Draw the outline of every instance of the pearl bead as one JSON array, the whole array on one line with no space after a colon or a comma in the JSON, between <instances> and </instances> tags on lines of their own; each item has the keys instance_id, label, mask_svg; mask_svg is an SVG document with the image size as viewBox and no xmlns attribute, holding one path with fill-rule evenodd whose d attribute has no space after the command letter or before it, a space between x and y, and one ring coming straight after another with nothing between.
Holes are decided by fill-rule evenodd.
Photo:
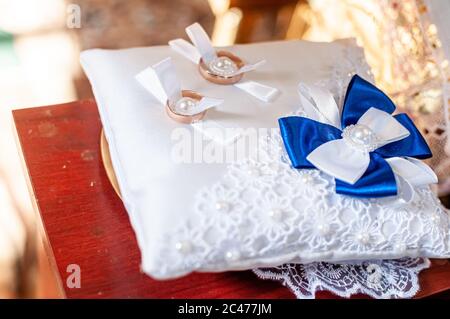
<instances>
[{"instance_id":1,"label":"pearl bead","mask_svg":"<svg viewBox=\"0 0 450 319\"><path fill-rule=\"evenodd\" d=\"M309 174L303 174L301 177L301 181L305 184L311 184L314 180L314 178Z\"/></svg>"},{"instance_id":2,"label":"pearl bead","mask_svg":"<svg viewBox=\"0 0 450 319\"><path fill-rule=\"evenodd\" d=\"M190 242L186 241L180 241L175 244L175 249L181 253L186 254L190 252L192 248Z\"/></svg>"},{"instance_id":3,"label":"pearl bead","mask_svg":"<svg viewBox=\"0 0 450 319\"><path fill-rule=\"evenodd\" d=\"M371 130L364 126L360 125L356 125L354 129L352 130L351 134L351 138L356 142L360 144L366 145L371 143L373 138L373 134Z\"/></svg>"},{"instance_id":4,"label":"pearl bead","mask_svg":"<svg viewBox=\"0 0 450 319\"><path fill-rule=\"evenodd\" d=\"M353 146L359 149L367 151L373 151L377 146L377 138L375 134L371 129L364 125L357 124L355 125L351 125L345 128L343 132L342 137Z\"/></svg>"},{"instance_id":5,"label":"pearl bead","mask_svg":"<svg viewBox=\"0 0 450 319\"><path fill-rule=\"evenodd\" d=\"M215 209L220 212L224 213L229 211L230 205L225 201L217 201L215 205Z\"/></svg>"},{"instance_id":6,"label":"pearl bead","mask_svg":"<svg viewBox=\"0 0 450 319\"><path fill-rule=\"evenodd\" d=\"M240 253L236 250L230 250L225 253L225 258L228 262L232 262L238 260L240 256Z\"/></svg>"},{"instance_id":7,"label":"pearl bead","mask_svg":"<svg viewBox=\"0 0 450 319\"><path fill-rule=\"evenodd\" d=\"M197 101L191 98L187 97L184 97L182 98L176 102L175 107L176 110L189 111L193 109L197 104Z\"/></svg>"},{"instance_id":8,"label":"pearl bead","mask_svg":"<svg viewBox=\"0 0 450 319\"><path fill-rule=\"evenodd\" d=\"M209 63L209 70L213 73L217 75L224 76L231 76L235 74L238 70L238 68L236 64L229 58L224 56L220 57L218 57Z\"/></svg>"},{"instance_id":9,"label":"pearl bead","mask_svg":"<svg viewBox=\"0 0 450 319\"><path fill-rule=\"evenodd\" d=\"M434 213L433 213L431 217L431 221L434 223L436 223L440 222L440 216L438 214Z\"/></svg>"},{"instance_id":10,"label":"pearl bead","mask_svg":"<svg viewBox=\"0 0 450 319\"><path fill-rule=\"evenodd\" d=\"M406 250L406 245L403 243L398 243L394 246L396 250L397 251L398 251L402 252Z\"/></svg>"},{"instance_id":11,"label":"pearl bead","mask_svg":"<svg viewBox=\"0 0 450 319\"><path fill-rule=\"evenodd\" d=\"M361 234L361 233L357 235L357 238L360 243L364 245L367 245L368 244L370 240L370 236L369 235L364 233L365 234Z\"/></svg>"},{"instance_id":12,"label":"pearl bead","mask_svg":"<svg viewBox=\"0 0 450 319\"><path fill-rule=\"evenodd\" d=\"M322 236L325 236L329 234L331 229L330 230L330 226L327 224L319 224L317 227L317 229Z\"/></svg>"},{"instance_id":13,"label":"pearl bead","mask_svg":"<svg viewBox=\"0 0 450 319\"><path fill-rule=\"evenodd\" d=\"M276 221L280 221L282 219L283 215L283 211L279 209L273 209L269 211L268 214L272 219Z\"/></svg>"}]
</instances>

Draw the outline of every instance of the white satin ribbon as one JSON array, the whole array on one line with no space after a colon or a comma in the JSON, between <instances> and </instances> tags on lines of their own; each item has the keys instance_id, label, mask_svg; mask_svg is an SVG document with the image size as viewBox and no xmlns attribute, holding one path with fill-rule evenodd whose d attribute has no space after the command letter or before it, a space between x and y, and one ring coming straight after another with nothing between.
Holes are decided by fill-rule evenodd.
<instances>
[{"instance_id":1,"label":"white satin ribbon","mask_svg":"<svg viewBox=\"0 0 450 319\"><path fill-rule=\"evenodd\" d=\"M417 159L409 157L395 157L393 158L385 159L396 174L401 176L409 183L414 186L417 186L429 184L434 184L438 182L438 178L432 169L427 165L421 161Z\"/></svg>"},{"instance_id":2,"label":"white satin ribbon","mask_svg":"<svg viewBox=\"0 0 450 319\"><path fill-rule=\"evenodd\" d=\"M199 23L194 23L185 29L187 34L194 45L205 62L208 63L215 59L217 57L216 52L207 33Z\"/></svg>"},{"instance_id":3,"label":"white satin ribbon","mask_svg":"<svg viewBox=\"0 0 450 319\"><path fill-rule=\"evenodd\" d=\"M357 151L342 139L336 139L323 144L318 147L307 156L307 160L320 170L336 178L347 182L348 183L353 184L362 177L370 163L370 157L368 153Z\"/></svg>"},{"instance_id":4,"label":"white satin ribbon","mask_svg":"<svg viewBox=\"0 0 450 319\"><path fill-rule=\"evenodd\" d=\"M275 88L253 81L241 81L233 85L236 87L265 102L270 102L274 100L275 100L279 93L279 90Z\"/></svg>"},{"instance_id":5,"label":"white satin ribbon","mask_svg":"<svg viewBox=\"0 0 450 319\"><path fill-rule=\"evenodd\" d=\"M387 159L386 160L398 178L397 179L397 186L399 190L399 196L403 202L409 202L413 200L415 192L414 187L438 183L438 178L432 169L421 161L417 159L408 157L396 157Z\"/></svg>"},{"instance_id":6,"label":"white satin ribbon","mask_svg":"<svg viewBox=\"0 0 450 319\"><path fill-rule=\"evenodd\" d=\"M320 170L336 178L351 184L356 183L366 171L370 161L369 152L356 148L343 138L324 143L315 149L307 156L307 160ZM302 106L308 118L337 127L341 130L339 110L331 93L324 89L317 86L302 83L298 86ZM408 130L390 114L375 108L370 108L359 119L357 125L363 125L370 129L377 137L377 148L405 138L410 134ZM413 158L405 158L395 157L386 159L395 174L401 177L407 184L409 189L403 190L410 194L405 197L411 197L413 193L413 187L437 182L437 178L434 172L425 164L421 161Z\"/></svg>"},{"instance_id":7,"label":"white satin ribbon","mask_svg":"<svg viewBox=\"0 0 450 319\"><path fill-rule=\"evenodd\" d=\"M196 64L200 63L201 56L196 47L187 41L183 39L175 39L170 41L169 42L169 46L175 51L191 61Z\"/></svg>"},{"instance_id":8,"label":"white satin ribbon","mask_svg":"<svg viewBox=\"0 0 450 319\"><path fill-rule=\"evenodd\" d=\"M212 44L208 35L198 22L186 27L186 32L193 44L190 43L183 39L176 39L169 41L169 45L173 50L196 64L198 64L201 58L207 63L217 57L216 52ZM248 82L237 83L233 85L264 102L269 102L275 99L279 92L276 88L272 87L252 81L246 81ZM240 68L236 74L240 74L252 71L266 63L266 60L262 60L252 64L246 64Z\"/></svg>"},{"instance_id":9,"label":"white satin ribbon","mask_svg":"<svg viewBox=\"0 0 450 319\"><path fill-rule=\"evenodd\" d=\"M352 146L344 138L337 140L328 142L321 145L310 153L307 158L312 164L328 174L346 182L352 184L356 183L362 176L365 172L370 162L369 156L369 152L365 152ZM408 136L410 132L405 128L391 115L385 112L375 108L370 108L361 116L356 125L363 125L370 129L377 137L377 148L392 142L400 140ZM320 108L321 103L317 103Z\"/></svg>"},{"instance_id":10,"label":"white satin ribbon","mask_svg":"<svg viewBox=\"0 0 450 319\"><path fill-rule=\"evenodd\" d=\"M167 97L168 103L174 103L182 97L181 90L181 85L176 73L176 71L171 61L171 58L167 58L153 65L151 68L156 75L158 79L160 84L160 88L162 88Z\"/></svg>"},{"instance_id":11,"label":"white satin ribbon","mask_svg":"<svg viewBox=\"0 0 450 319\"><path fill-rule=\"evenodd\" d=\"M200 113L201 112L219 105L223 103L223 101L224 100L210 97L203 97L198 103L196 107L196 112Z\"/></svg>"},{"instance_id":12,"label":"white satin ribbon","mask_svg":"<svg viewBox=\"0 0 450 319\"><path fill-rule=\"evenodd\" d=\"M246 64L243 66L235 73L236 75L252 71L261 66L265 64L266 62L266 60L262 60L253 64Z\"/></svg>"},{"instance_id":13,"label":"white satin ribbon","mask_svg":"<svg viewBox=\"0 0 450 319\"><path fill-rule=\"evenodd\" d=\"M169 81L161 81L158 75L152 67L148 67L136 75L137 81L148 91L163 105L167 104L168 99L168 95L164 87L163 82L170 86ZM175 83L171 84L176 87L178 85Z\"/></svg>"},{"instance_id":14,"label":"white satin ribbon","mask_svg":"<svg viewBox=\"0 0 450 319\"><path fill-rule=\"evenodd\" d=\"M372 107L363 114L358 121L358 124L364 125L368 127L375 133L379 140L378 147L403 139L409 136L410 132L402 125L390 114L381 110Z\"/></svg>"},{"instance_id":15,"label":"white satin ribbon","mask_svg":"<svg viewBox=\"0 0 450 319\"><path fill-rule=\"evenodd\" d=\"M154 96L156 97L161 104L165 106L168 101L170 104L174 103L182 97L181 85L170 57L169 57L142 71L138 74L136 76L137 81ZM223 103L223 100L209 97L204 97L197 103L196 112L199 113L208 109L219 105Z\"/></svg>"},{"instance_id":16,"label":"white satin ribbon","mask_svg":"<svg viewBox=\"0 0 450 319\"><path fill-rule=\"evenodd\" d=\"M339 109L336 103L334 98L330 92L317 86L313 85L308 85L300 83L298 87L299 94L301 103L306 114L308 118L324 123L331 125L339 129L341 128L340 120L340 116ZM320 102L320 106L316 104Z\"/></svg>"}]
</instances>

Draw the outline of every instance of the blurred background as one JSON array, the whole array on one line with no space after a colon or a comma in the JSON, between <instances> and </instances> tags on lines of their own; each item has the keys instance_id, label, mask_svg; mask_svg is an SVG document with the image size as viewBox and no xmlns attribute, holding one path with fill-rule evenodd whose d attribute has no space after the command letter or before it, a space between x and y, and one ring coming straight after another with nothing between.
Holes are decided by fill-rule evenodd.
<instances>
[{"instance_id":1,"label":"blurred background","mask_svg":"<svg viewBox=\"0 0 450 319\"><path fill-rule=\"evenodd\" d=\"M341 38L356 37L359 45L363 47L377 84L394 99L398 106L412 115L432 147L435 156L430 163L439 176L439 184L436 189L445 204L449 204L447 196L450 192L450 143L449 139L450 77L449 67L450 47L450 1L445 0L270 0L74 0L0 0L0 298L56 296L45 254L36 232L37 213L33 210L20 156L16 146L16 138L11 115L11 109L55 104L93 97L90 85L80 69L78 61L80 51L91 48L103 48L116 49L129 47L167 44L168 40L186 35L183 28L194 22L199 21L209 33L215 46L285 39L301 39L315 41L330 41Z\"/></svg>"}]
</instances>

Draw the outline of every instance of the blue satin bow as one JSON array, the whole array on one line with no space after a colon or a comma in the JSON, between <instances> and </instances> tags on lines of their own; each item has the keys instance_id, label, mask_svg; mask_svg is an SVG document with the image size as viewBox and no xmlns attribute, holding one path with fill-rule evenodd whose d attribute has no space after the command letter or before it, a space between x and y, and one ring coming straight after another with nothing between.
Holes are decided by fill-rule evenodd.
<instances>
[{"instance_id":1,"label":"blue satin bow","mask_svg":"<svg viewBox=\"0 0 450 319\"><path fill-rule=\"evenodd\" d=\"M426 142L407 114L398 114L394 116L410 133L409 137L383 146L370 153L370 163L365 173L356 183L352 185L336 178L336 193L365 198L391 196L397 194L397 187L394 173L384 158L399 157L405 156L423 159L431 157L431 152ZM324 143L341 138L342 131L333 126L303 117L293 116L279 119L279 126L286 150L293 167L299 169L310 169L315 168L306 158L313 150ZM377 108L390 114L394 112L396 107L387 95L370 83L355 74L350 82L346 94L341 117L341 128L357 123L360 117L371 107Z\"/></svg>"}]
</instances>

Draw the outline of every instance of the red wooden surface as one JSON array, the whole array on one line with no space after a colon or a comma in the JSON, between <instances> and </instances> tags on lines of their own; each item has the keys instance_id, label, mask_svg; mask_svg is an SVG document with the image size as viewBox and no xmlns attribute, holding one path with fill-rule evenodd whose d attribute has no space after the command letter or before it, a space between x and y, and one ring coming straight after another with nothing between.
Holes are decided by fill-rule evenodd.
<instances>
[{"instance_id":1,"label":"red wooden surface","mask_svg":"<svg viewBox=\"0 0 450 319\"><path fill-rule=\"evenodd\" d=\"M259 280L251 271L210 274L193 274L179 279L167 281L155 281L140 272L140 256L135 237L130 225L126 211L110 184L102 164L99 147L101 124L95 102L91 101L83 101L60 105L18 110L12 111L33 193L46 235L49 257L60 279L65 295L70 298L125 298L129 297L172 298L292 298L293 296L286 288L275 282ZM450 264L445 262L438 267L423 272L422 283L424 288L423 295L444 290L450 286ZM65 284L68 274L66 270L69 264L78 264L81 268L81 288L68 288ZM321 293L320 298L329 298L333 296L328 293Z\"/></svg>"}]
</instances>

